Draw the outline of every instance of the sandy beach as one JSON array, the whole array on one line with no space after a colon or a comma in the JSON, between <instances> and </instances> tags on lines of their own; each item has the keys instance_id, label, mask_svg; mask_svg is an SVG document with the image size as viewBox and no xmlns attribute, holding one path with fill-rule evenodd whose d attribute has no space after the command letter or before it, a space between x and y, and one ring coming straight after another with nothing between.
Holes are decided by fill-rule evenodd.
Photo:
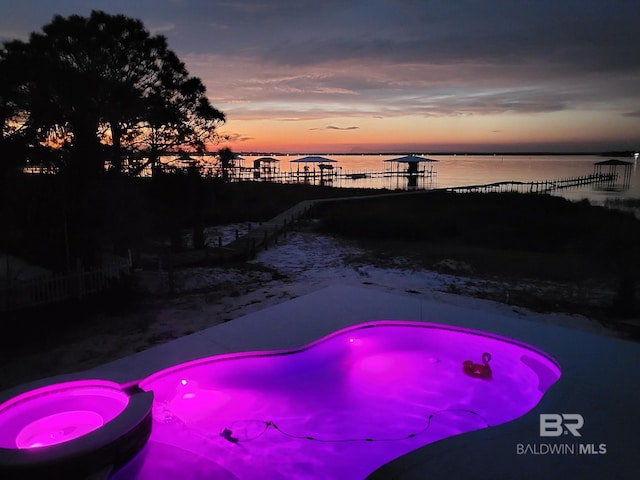
<instances>
[{"instance_id":1,"label":"sandy beach","mask_svg":"<svg viewBox=\"0 0 640 480\"><path fill-rule=\"evenodd\" d=\"M502 282L414 268L408 260L401 257L377 260L350 241L312 232L303 228L291 232L275 246L259 253L255 259L245 264L229 266L195 267L178 270L175 275L175 294L167 296L167 273L159 271L135 271L138 288L150 293L131 313L101 314L88 325L80 325L67 342L26 354L4 363L0 390L23 383L55 375L82 371L147 349L151 347L245 315L336 284L359 286L375 291L413 295L450 304L471 306L478 309L515 312L525 321L545 322L608 335L616 334L594 320L578 315L535 312L509 304L509 292L515 287ZM246 228L246 224L218 227L208 232L211 238L223 237L226 243L238 228ZM485 300L477 297L505 299L501 301ZM520 289L535 288L521 283Z\"/></svg>"}]
</instances>

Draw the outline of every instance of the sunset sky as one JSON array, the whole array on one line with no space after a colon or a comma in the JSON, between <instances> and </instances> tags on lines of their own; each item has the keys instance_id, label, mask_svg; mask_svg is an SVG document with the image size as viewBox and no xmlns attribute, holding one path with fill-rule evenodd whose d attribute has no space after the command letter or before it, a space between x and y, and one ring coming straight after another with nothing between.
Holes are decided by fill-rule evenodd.
<instances>
[{"instance_id":1,"label":"sunset sky","mask_svg":"<svg viewBox=\"0 0 640 480\"><path fill-rule=\"evenodd\" d=\"M87 1L83 0L0 0L0 41L22 39L51 21L53 15L88 14L93 9L140 18L150 32L163 35L193 75L202 78L213 105L226 113L228 121L222 129L233 151L349 153L353 152L536 151L640 150L640 2L636 0L138 0Z\"/></svg>"}]
</instances>

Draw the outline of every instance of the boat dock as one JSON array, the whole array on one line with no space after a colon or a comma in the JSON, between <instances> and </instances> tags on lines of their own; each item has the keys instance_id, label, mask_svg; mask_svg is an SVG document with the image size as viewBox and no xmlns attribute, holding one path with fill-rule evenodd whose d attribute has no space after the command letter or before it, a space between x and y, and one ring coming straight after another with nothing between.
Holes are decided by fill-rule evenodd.
<instances>
[{"instance_id":1,"label":"boat dock","mask_svg":"<svg viewBox=\"0 0 640 480\"><path fill-rule=\"evenodd\" d=\"M257 181L291 184L334 185L339 185L346 181L373 179L407 179L411 178L423 180L435 181L438 171L433 167L421 169L408 173L406 171L366 169L344 170L339 167L331 169L318 169L283 171L274 171L257 176L252 168L236 169L229 174L229 181L234 182Z\"/></svg>"}]
</instances>

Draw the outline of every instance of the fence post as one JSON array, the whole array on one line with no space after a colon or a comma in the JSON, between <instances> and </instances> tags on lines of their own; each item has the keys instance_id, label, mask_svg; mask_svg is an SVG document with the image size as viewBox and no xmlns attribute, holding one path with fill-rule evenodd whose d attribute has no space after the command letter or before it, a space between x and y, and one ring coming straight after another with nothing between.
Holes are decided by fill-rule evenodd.
<instances>
[{"instance_id":1,"label":"fence post","mask_svg":"<svg viewBox=\"0 0 640 480\"><path fill-rule=\"evenodd\" d=\"M5 297L3 300L3 306L5 311L9 312L11 309L11 299L13 296L11 292L11 285L10 280L8 275L7 274L6 285L4 289L3 288L3 293Z\"/></svg>"},{"instance_id":2,"label":"fence post","mask_svg":"<svg viewBox=\"0 0 640 480\"><path fill-rule=\"evenodd\" d=\"M174 275L173 260L170 252L168 252L167 257L168 284L169 288L169 292L170 294L174 294L175 289L174 280Z\"/></svg>"},{"instance_id":3,"label":"fence post","mask_svg":"<svg viewBox=\"0 0 640 480\"><path fill-rule=\"evenodd\" d=\"M76 267L75 271L76 281L76 289L77 287L76 295L78 300L82 300L83 296L83 284L82 271L81 262L79 258L77 258L76 261Z\"/></svg>"}]
</instances>

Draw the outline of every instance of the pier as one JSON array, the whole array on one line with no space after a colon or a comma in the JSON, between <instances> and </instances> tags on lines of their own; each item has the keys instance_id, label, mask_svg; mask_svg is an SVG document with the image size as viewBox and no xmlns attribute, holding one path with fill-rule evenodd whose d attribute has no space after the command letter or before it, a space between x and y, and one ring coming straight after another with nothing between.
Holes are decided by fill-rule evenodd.
<instances>
[{"instance_id":1,"label":"pier","mask_svg":"<svg viewBox=\"0 0 640 480\"><path fill-rule=\"evenodd\" d=\"M604 188L611 188L616 185L617 173L596 173L587 175L553 180L535 181L524 182L516 181L504 181L487 184L452 187L447 188L444 190L461 193L478 192L484 193L501 192L534 193L550 193L556 190L575 188L580 188L586 186L601 186Z\"/></svg>"},{"instance_id":2,"label":"pier","mask_svg":"<svg viewBox=\"0 0 640 480\"><path fill-rule=\"evenodd\" d=\"M253 227L249 224L244 232L237 231L235 240L225 245L220 245L216 247L208 246L202 249L188 250L180 252L167 252L160 259L160 270L167 270L171 274L173 269L206 263L215 264L233 261L241 261L254 258L258 251L266 249L273 245L276 245L281 237L286 238L287 228L292 224L308 214L313 207L319 200L307 200L297 204L269 220Z\"/></svg>"}]
</instances>

